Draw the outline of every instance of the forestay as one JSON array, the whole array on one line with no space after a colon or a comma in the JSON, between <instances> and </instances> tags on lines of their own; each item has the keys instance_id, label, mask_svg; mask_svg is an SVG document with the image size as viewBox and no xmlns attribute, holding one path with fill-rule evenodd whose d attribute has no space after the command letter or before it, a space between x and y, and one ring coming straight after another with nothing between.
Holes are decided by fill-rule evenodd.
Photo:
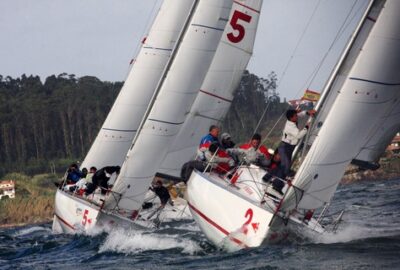
<instances>
[{"instance_id":1,"label":"forestay","mask_svg":"<svg viewBox=\"0 0 400 270\"><path fill-rule=\"evenodd\" d=\"M114 104L84 161L80 168L95 166L99 168L106 166L117 165L121 166L127 153L148 105L160 79L177 41L178 37L181 32L193 4L195 0L165 0L162 5L156 17L147 37L144 41L137 57L134 61L129 74Z\"/></svg>"},{"instance_id":2,"label":"forestay","mask_svg":"<svg viewBox=\"0 0 400 270\"><path fill-rule=\"evenodd\" d=\"M118 203L118 208L126 210L136 210L140 208L149 186L167 153L168 149L181 127L199 90L211 63L225 27L233 2L232 0L200 0L197 4L181 42L178 47L172 63L155 99L150 103L151 107L142 124L124 163L112 191L123 194ZM106 203L106 208L114 208L115 200L111 197Z\"/></svg>"},{"instance_id":3,"label":"forestay","mask_svg":"<svg viewBox=\"0 0 400 270\"><path fill-rule=\"evenodd\" d=\"M186 118L184 123L178 134L169 148L168 154L161 166L160 171L167 174L179 175L181 166L187 161L193 158L201 138L207 132L210 125L220 122L227 112L231 104L234 90L238 87L240 80L252 54L258 23L262 0L243 0L234 2L231 13L229 17L229 22L226 26L210 68L190 111Z\"/></svg>"},{"instance_id":4,"label":"forestay","mask_svg":"<svg viewBox=\"0 0 400 270\"><path fill-rule=\"evenodd\" d=\"M292 187L288 192L282 206L285 211L297 207L301 209L315 209L330 201L347 166L382 125L382 121L386 121L386 116L397 109L400 96L400 83L398 75L400 70L400 19L398 15L400 11L400 2L396 0L387 0L345 81L319 133L305 159L298 171L293 182L294 185L305 191L299 203L296 197L297 193ZM396 124L400 122L399 117Z\"/></svg>"}]
</instances>

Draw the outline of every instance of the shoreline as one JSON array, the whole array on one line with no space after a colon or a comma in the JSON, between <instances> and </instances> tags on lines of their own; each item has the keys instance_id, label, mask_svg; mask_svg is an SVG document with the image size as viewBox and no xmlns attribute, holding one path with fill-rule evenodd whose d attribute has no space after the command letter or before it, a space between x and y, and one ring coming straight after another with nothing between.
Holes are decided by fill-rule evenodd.
<instances>
[{"instance_id":1,"label":"shoreline","mask_svg":"<svg viewBox=\"0 0 400 270\"><path fill-rule=\"evenodd\" d=\"M46 219L37 222L29 223L16 223L4 224L0 224L0 229L3 229L16 228L31 225L42 225L50 222L54 219L50 218L44 218Z\"/></svg>"}]
</instances>

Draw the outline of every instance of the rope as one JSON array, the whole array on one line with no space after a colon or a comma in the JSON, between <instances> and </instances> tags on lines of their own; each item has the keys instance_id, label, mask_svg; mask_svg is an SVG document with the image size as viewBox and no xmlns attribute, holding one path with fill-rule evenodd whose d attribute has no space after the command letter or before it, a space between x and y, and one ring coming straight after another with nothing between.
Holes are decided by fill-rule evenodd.
<instances>
[{"instance_id":1,"label":"rope","mask_svg":"<svg viewBox=\"0 0 400 270\"><path fill-rule=\"evenodd\" d=\"M256 133L259 127L260 126L263 119L268 109L271 102L268 99L267 105L262 114L262 115L259 120L253 132L253 134L257 134Z\"/></svg>"},{"instance_id":2,"label":"rope","mask_svg":"<svg viewBox=\"0 0 400 270\"><path fill-rule=\"evenodd\" d=\"M282 76L280 81L282 81L286 74L287 70L289 67L299 46L303 39L305 35L306 31L307 31L316 12L321 2L321 0L319 0L314 9L307 23L305 28L304 28L302 33L292 53L290 58L285 67L283 71Z\"/></svg>"},{"instance_id":3,"label":"rope","mask_svg":"<svg viewBox=\"0 0 400 270\"><path fill-rule=\"evenodd\" d=\"M156 17L156 7L159 0L154 0L154 3L152 9L151 7L151 11L147 17L145 25L141 32L141 37L144 37L146 32L149 31L150 26L154 21ZM136 46L133 54L131 58L132 59L134 59L135 56L137 56L142 45L141 41L140 43L139 41ZM125 77L127 78L133 66L133 62L129 64L127 72Z\"/></svg>"},{"instance_id":4,"label":"rope","mask_svg":"<svg viewBox=\"0 0 400 270\"><path fill-rule=\"evenodd\" d=\"M333 47L338 41L345 31L349 26L351 21L355 18L357 12L354 13L351 19L349 19L359 0L355 0L345 19L341 25L330 45L328 49L313 71L305 82L302 88L297 91L296 96L298 96L301 91L306 88L309 88L315 79L317 75L321 69L323 64L331 51L332 51ZM321 1L319 1L315 7L311 16L293 52L291 57L286 66L282 74L282 78L280 79L280 83L282 82L288 68L292 60L294 55L298 48L306 32L309 27L312 20L319 6ZM271 134L274 130L285 114L285 112L283 112L274 125L262 141L263 145L269 138ZM286 108L287 109L291 106L288 104ZM263 112L262 119L264 116Z\"/></svg>"}]
</instances>

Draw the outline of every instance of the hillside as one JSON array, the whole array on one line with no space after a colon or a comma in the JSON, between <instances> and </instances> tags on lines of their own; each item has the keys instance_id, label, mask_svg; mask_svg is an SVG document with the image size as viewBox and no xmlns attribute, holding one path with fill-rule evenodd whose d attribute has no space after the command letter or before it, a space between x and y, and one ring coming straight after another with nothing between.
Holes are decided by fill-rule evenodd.
<instances>
[{"instance_id":1,"label":"hillside","mask_svg":"<svg viewBox=\"0 0 400 270\"><path fill-rule=\"evenodd\" d=\"M45 172L62 173L70 162L83 159L96 136L123 84L122 82L103 82L96 78L88 76L77 78L73 75L62 74L50 76L43 81L37 76L29 76L23 75L19 78L4 77L0 76L0 165L0 177L11 172L22 172L28 175L32 175ZM268 102L269 103L267 117L261 122L261 130L265 129L268 124L274 122L288 106L280 103L279 94L275 92L276 82L276 76L272 73L266 79L260 78L253 74L245 72L234 99L233 104L223 125L223 130L230 132L235 140L239 142L247 140L251 135Z\"/></svg>"},{"instance_id":2,"label":"hillside","mask_svg":"<svg viewBox=\"0 0 400 270\"><path fill-rule=\"evenodd\" d=\"M53 183L54 181L58 181L56 176L48 174L43 174L32 177L18 173L12 173L3 177L3 179L13 179L16 183L16 195L15 199L4 199L0 200L0 225L19 225L31 223L35 223L48 221L52 218L54 209L53 207L54 201L55 187Z\"/></svg>"}]
</instances>

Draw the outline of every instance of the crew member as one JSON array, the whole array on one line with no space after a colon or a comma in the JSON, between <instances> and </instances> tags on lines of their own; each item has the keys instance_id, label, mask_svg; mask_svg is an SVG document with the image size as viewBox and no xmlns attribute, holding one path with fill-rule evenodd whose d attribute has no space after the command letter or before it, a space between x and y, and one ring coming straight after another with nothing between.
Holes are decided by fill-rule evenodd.
<instances>
[{"instance_id":1,"label":"crew member","mask_svg":"<svg viewBox=\"0 0 400 270\"><path fill-rule=\"evenodd\" d=\"M286 116L287 120L284 128L282 138L278 150L281 160L281 164L283 168L283 172L284 178L290 174L290 168L292 164L292 155L295 148L298 143L306 134L309 127L307 125L302 129L298 129L298 118L307 115L313 116L315 114L315 110L312 110L300 112L299 111L290 109L286 112Z\"/></svg>"},{"instance_id":2,"label":"crew member","mask_svg":"<svg viewBox=\"0 0 400 270\"><path fill-rule=\"evenodd\" d=\"M268 150L264 145L260 145L261 143L261 135L257 133L255 133L252 137L249 143L244 144L242 145L238 148L229 149L227 150L229 154L236 155L243 155L246 162L246 163L251 164L255 164L259 165L263 167L267 167L270 164L271 160L271 155L269 154Z\"/></svg>"},{"instance_id":3,"label":"crew member","mask_svg":"<svg viewBox=\"0 0 400 270\"><path fill-rule=\"evenodd\" d=\"M220 146L218 138L219 132L220 131L218 126L214 125L211 125L209 129L209 133L202 138L199 145L198 152L197 150L198 159L204 161L206 160L205 156L205 152L207 151L211 144L215 144L218 146Z\"/></svg>"}]
</instances>

